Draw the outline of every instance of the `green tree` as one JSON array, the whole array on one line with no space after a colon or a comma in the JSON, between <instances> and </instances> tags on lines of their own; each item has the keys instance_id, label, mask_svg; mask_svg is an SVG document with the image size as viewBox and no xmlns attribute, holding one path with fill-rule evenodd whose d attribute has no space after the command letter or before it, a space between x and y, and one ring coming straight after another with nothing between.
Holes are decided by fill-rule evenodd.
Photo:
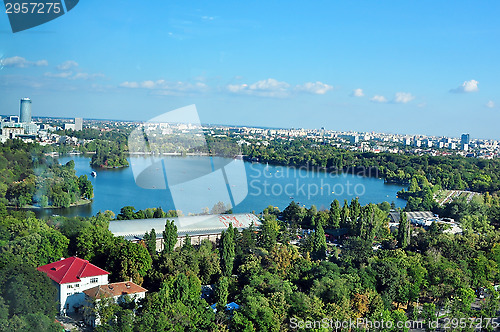
<instances>
[{"instance_id":1,"label":"green tree","mask_svg":"<svg viewBox=\"0 0 500 332\"><path fill-rule=\"evenodd\" d=\"M418 184L418 182L416 178L417 177L412 177L410 185L408 189L409 192L412 193L417 192L421 189L420 188Z\"/></svg>"},{"instance_id":2,"label":"green tree","mask_svg":"<svg viewBox=\"0 0 500 332\"><path fill-rule=\"evenodd\" d=\"M144 237L144 240L148 251L151 256L152 257L156 255L156 233L154 227L149 234L147 231Z\"/></svg>"},{"instance_id":3,"label":"green tree","mask_svg":"<svg viewBox=\"0 0 500 332\"><path fill-rule=\"evenodd\" d=\"M189 234L185 234L184 241L181 249L183 250L181 251L186 251L188 252L192 250L193 248L191 236Z\"/></svg>"},{"instance_id":4,"label":"green tree","mask_svg":"<svg viewBox=\"0 0 500 332\"><path fill-rule=\"evenodd\" d=\"M222 232L220 240L220 247L219 251L220 255L220 261L222 274L225 276L231 276L232 274L235 255L235 250L234 233L233 228L231 223L227 230Z\"/></svg>"},{"instance_id":5,"label":"green tree","mask_svg":"<svg viewBox=\"0 0 500 332\"><path fill-rule=\"evenodd\" d=\"M87 177L87 175L81 175L78 179L78 183L80 194L80 196L86 199L91 199L93 196L93 187L91 182Z\"/></svg>"},{"instance_id":6,"label":"green tree","mask_svg":"<svg viewBox=\"0 0 500 332\"><path fill-rule=\"evenodd\" d=\"M279 228L276 217L273 215L265 215L262 221L260 234L259 239L260 246L268 250L270 250L276 245L278 236Z\"/></svg>"},{"instance_id":7,"label":"green tree","mask_svg":"<svg viewBox=\"0 0 500 332\"><path fill-rule=\"evenodd\" d=\"M344 206L342 207L341 214L341 227L345 227L349 228L351 219L350 216L350 211L347 200L344 200Z\"/></svg>"},{"instance_id":8,"label":"green tree","mask_svg":"<svg viewBox=\"0 0 500 332\"><path fill-rule=\"evenodd\" d=\"M113 279L119 281L128 280L131 278L136 284L142 284L143 278L151 267L152 263L152 260L146 248L136 243L133 243L122 238L116 238L110 249L107 264L109 270L112 274Z\"/></svg>"},{"instance_id":9,"label":"green tree","mask_svg":"<svg viewBox=\"0 0 500 332\"><path fill-rule=\"evenodd\" d=\"M330 205L330 226L334 228L338 228L340 227L341 217L341 211L340 207L339 202L336 198Z\"/></svg>"},{"instance_id":10,"label":"green tree","mask_svg":"<svg viewBox=\"0 0 500 332\"><path fill-rule=\"evenodd\" d=\"M167 219L166 221L165 228L163 232L164 250L168 253L173 252L174 249L177 242L178 235L177 232L177 227L174 222L175 221L171 220Z\"/></svg>"},{"instance_id":11,"label":"green tree","mask_svg":"<svg viewBox=\"0 0 500 332\"><path fill-rule=\"evenodd\" d=\"M311 253L311 257L316 260L321 260L325 259L327 246L326 245L326 240L325 233L323 227L321 223L317 223L313 237L313 249Z\"/></svg>"},{"instance_id":12,"label":"green tree","mask_svg":"<svg viewBox=\"0 0 500 332\"><path fill-rule=\"evenodd\" d=\"M120 220L130 220L135 219L135 208L132 206L124 206L126 207L122 207L119 214L117 215L117 219Z\"/></svg>"},{"instance_id":13,"label":"green tree","mask_svg":"<svg viewBox=\"0 0 500 332\"><path fill-rule=\"evenodd\" d=\"M220 312L224 312L226 308L225 307L228 302L228 297L229 279L226 277L222 276L216 286L215 293L215 298L217 305L217 311Z\"/></svg>"},{"instance_id":14,"label":"green tree","mask_svg":"<svg viewBox=\"0 0 500 332\"><path fill-rule=\"evenodd\" d=\"M43 273L38 271L31 266L24 264L19 260L15 258L6 265L0 268L0 297L5 301L5 305L8 307L9 317L16 315L21 316L31 314L42 314L50 317L54 317L57 311L57 292L50 279Z\"/></svg>"},{"instance_id":15,"label":"green tree","mask_svg":"<svg viewBox=\"0 0 500 332\"><path fill-rule=\"evenodd\" d=\"M166 214L162 209L163 208L159 207L155 209L154 213L153 218L163 218L167 215Z\"/></svg>"},{"instance_id":16,"label":"green tree","mask_svg":"<svg viewBox=\"0 0 500 332\"><path fill-rule=\"evenodd\" d=\"M401 211L400 216L400 220L398 230L397 238L399 247L404 249L409 245L410 237L410 223L407 219L407 215L405 211Z\"/></svg>"}]
</instances>

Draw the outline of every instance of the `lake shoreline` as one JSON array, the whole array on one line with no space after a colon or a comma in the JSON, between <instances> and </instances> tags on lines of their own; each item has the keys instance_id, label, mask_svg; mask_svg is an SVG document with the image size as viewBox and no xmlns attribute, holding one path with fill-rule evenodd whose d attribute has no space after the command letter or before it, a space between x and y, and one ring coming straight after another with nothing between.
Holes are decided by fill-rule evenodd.
<instances>
[{"instance_id":1,"label":"lake shoreline","mask_svg":"<svg viewBox=\"0 0 500 332\"><path fill-rule=\"evenodd\" d=\"M94 188L94 203L83 207L73 207L66 209L56 209L53 213L69 216L91 216L100 211L112 210L117 215L123 206L132 206L137 210L161 206L165 210L181 210L186 215L190 213L201 213L204 208L211 209L217 201L229 202L229 198L224 183L224 179L215 178L218 174L210 171L210 164L213 162L223 168L235 161L233 158L203 156L199 154L186 156L177 155L161 156L154 154L133 154L127 157L130 167L101 169L91 167L89 161L91 155L67 155L58 159L61 165L73 159L77 175L90 174L93 170L99 173L97 177L90 177ZM362 204L388 202L395 201L397 207L405 207L406 201L396 198L396 193L404 187L386 183L381 179L374 176L376 172L372 169L371 177L360 177L365 174L351 169L347 172L336 171L328 172L318 167L287 166L245 161L242 181L233 180L230 184L230 193L234 200L234 213L248 213L252 211L261 211L269 205L277 206L283 210L293 200L307 206L315 205L319 208L328 208L334 199L341 201L359 197ZM168 175L162 172L152 174L161 178L136 178L141 174L134 174L134 170L148 169L152 161L163 157L170 159ZM174 189L160 186L165 176L177 176L182 180L175 185Z\"/></svg>"},{"instance_id":2,"label":"lake shoreline","mask_svg":"<svg viewBox=\"0 0 500 332\"><path fill-rule=\"evenodd\" d=\"M33 205L27 205L20 207L10 206L6 206L7 209L22 210L48 210L55 209L70 208L74 207L85 206L93 203L93 199L82 199L77 202L71 204L67 207L62 207L50 206L44 207Z\"/></svg>"}]
</instances>

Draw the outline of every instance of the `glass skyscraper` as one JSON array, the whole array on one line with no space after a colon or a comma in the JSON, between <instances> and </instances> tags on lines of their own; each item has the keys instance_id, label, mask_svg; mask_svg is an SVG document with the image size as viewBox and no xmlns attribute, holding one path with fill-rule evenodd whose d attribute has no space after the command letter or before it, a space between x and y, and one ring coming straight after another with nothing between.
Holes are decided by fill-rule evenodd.
<instances>
[{"instance_id":1,"label":"glass skyscraper","mask_svg":"<svg viewBox=\"0 0 500 332\"><path fill-rule=\"evenodd\" d=\"M23 123L31 123L31 105L32 101L28 98L22 98L20 104L20 122Z\"/></svg>"}]
</instances>

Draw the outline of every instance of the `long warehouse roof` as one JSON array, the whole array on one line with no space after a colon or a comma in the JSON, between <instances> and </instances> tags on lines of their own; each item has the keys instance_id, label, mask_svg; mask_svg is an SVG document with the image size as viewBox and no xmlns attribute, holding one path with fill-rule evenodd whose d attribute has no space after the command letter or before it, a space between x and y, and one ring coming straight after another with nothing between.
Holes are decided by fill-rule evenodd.
<instances>
[{"instance_id":1,"label":"long warehouse roof","mask_svg":"<svg viewBox=\"0 0 500 332\"><path fill-rule=\"evenodd\" d=\"M217 215L204 215L169 218L136 219L132 220L111 220L109 226L109 230L116 236L122 236L128 239L139 238L143 238L144 234L151 231L151 229L155 229L157 238L161 238L167 220L173 220L177 228L178 236L184 236L185 234L196 235L219 233L227 228L231 223L236 228L241 229L249 227L253 223L255 227L260 225L259 218L253 214L219 214Z\"/></svg>"}]
</instances>

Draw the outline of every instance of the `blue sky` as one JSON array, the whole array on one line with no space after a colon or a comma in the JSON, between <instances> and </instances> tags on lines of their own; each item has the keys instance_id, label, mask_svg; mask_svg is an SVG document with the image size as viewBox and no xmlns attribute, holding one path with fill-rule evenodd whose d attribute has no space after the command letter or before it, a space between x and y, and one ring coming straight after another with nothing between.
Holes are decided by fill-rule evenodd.
<instances>
[{"instance_id":1,"label":"blue sky","mask_svg":"<svg viewBox=\"0 0 500 332\"><path fill-rule=\"evenodd\" d=\"M472 137L500 139L500 20L500 1L458 1L437 3L433 1L293 1L281 2L259 1L175 1L85 0L64 16L36 28L12 34L6 14L0 13L0 56L3 60L0 72L0 114L18 113L19 98L27 96L33 99L33 115L144 120L185 105L196 104L202 122L277 127L295 127L457 136L468 131Z\"/></svg>"}]
</instances>

